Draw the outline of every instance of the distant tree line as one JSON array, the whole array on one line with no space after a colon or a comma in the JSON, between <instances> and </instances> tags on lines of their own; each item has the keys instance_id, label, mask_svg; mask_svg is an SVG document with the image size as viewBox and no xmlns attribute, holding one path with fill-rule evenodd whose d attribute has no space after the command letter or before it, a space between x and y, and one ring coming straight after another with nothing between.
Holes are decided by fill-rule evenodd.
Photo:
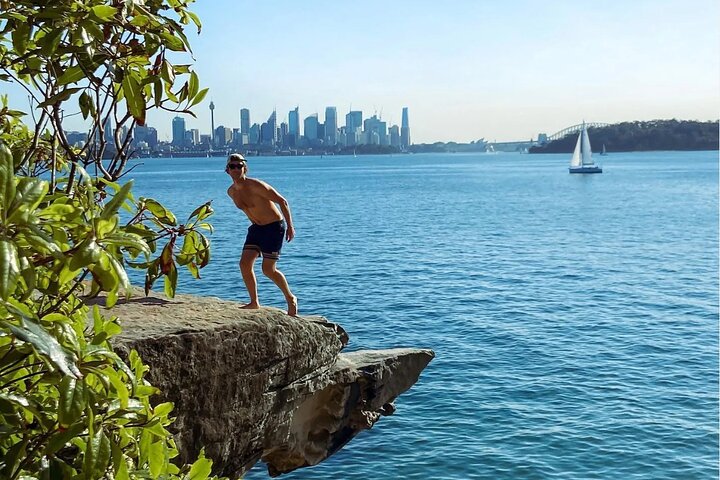
<instances>
[{"instance_id":1,"label":"distant tree line","mask_svg":"<svg viewBox=\"0 0 720 480\"><path fill-rule=\"evenodd\" d=\"M681 121L673 119L669 120L637 121L620 123L598 128L587 128L593 152L601 152L604 145L607 152L675 150L719 150L719 121L713 121L702 122L696 121ZM535 146L530 149L530 153L570 153L574 150L578 135L574 133L540 146Z\"/></svg>"}]
</instances>

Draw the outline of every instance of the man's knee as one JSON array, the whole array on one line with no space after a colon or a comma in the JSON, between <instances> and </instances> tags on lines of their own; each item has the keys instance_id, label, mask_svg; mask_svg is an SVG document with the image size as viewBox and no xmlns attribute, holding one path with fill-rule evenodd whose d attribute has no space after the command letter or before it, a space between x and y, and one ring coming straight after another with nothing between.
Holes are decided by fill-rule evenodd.
<instances>
[{"instance_id":1,"label":"man's knee","mask_svg":"<svg viewBox=\"0 0 720 480\"><path fill-rule=\"evenodd\" d=\"M276 272L276 262L272 261L264 261L262 265L262 270L265 275L269 277L275 274Z\"/></svg>"},{"instance_id":2,"label":"man's knee","mask_svg":"<svg viewBox=\"0 0 720 480\"><path fill-rule=\"evenodd\" d=\"M252 270L256 257L255 255L251 254L243 254L239 262L239 266L241 270L247 271Z\"/></svg>"}]
</instances>

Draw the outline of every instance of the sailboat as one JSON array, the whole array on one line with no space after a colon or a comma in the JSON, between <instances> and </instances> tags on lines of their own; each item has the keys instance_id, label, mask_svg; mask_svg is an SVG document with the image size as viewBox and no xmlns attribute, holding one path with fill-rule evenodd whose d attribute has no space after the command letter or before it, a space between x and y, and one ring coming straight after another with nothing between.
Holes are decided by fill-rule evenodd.
<instances>
[{"instance_id":1,"label":"sailboat","mask_svg":"<svg viewBox=\"0 0 720 480\"><path fill-rule=\"evenodd\" d=\"M598 173L602 173L602 168L594 163L592 159L592 153L589 138L585 124L583 123L582 131L580 132L571 161L569 169L569 173L580 173L585 174Z\"/></svg>"},{"instance_id":2,"label":"sailboat","mask_svg":"<svg viewBox=\"0 0 720 480\"><path fill-rule=\"evenodd\" d=\"M607 154L605 144L603 144L602 147L602 152L599 154L602 156L606 156Z\"/></svg>"}]
</instances>

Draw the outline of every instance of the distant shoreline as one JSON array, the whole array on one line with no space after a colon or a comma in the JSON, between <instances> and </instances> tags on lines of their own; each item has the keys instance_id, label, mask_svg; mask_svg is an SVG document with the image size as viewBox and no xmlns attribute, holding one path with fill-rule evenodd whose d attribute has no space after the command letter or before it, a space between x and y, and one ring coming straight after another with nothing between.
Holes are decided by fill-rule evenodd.
<instances>
[{"instance_id":1,"label":"distant shoreline","mask_svg":"<svg viewBox=\"0 0 720 480\"><path fill-rule=\"evenodd\" d=\"M719 132L719 121L704 122L694 121L662 120L617 123L601 127L591 127L587 129L593 152L599 152L604 150L608 153L625 152L673 151L716 151L720 149ZM572 153L579 133L575 132L545 144L531 147L528 153Z\"/></svg>"}]
</instances>

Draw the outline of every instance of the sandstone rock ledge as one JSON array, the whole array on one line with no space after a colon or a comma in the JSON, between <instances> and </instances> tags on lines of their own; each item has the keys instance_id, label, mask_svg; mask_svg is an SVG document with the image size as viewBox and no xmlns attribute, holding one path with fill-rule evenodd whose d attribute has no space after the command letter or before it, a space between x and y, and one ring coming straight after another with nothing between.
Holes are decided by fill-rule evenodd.
<instances>
[{"instance_id":1,"label":"sandstone rock ledge","mask_svg":"<svg viewBox=\"0 0 720 480\"><path fill-rule=\"evenodd\" d=\"M173 431L182 462L192 461L203 447L215 464L214 472L234 478L241 475L260 459L267 463L269 473L274 476L305 466L315 465L334 453L361 431L370 428L380 417L394 413L393 400L416 382L420 373L435 355L428 349L401 349L339 353L349 340L343 328L320 317L291 318L278 309L242 310L237 303L206 297L178 295L174 300L155 295L122 301L108 313L121 317L124 331L114 342L120 355L127 355L130 349L136 349L151 368L147 378L162 391L163 399L175 403Z\"/></svg>"}]
</instances>

